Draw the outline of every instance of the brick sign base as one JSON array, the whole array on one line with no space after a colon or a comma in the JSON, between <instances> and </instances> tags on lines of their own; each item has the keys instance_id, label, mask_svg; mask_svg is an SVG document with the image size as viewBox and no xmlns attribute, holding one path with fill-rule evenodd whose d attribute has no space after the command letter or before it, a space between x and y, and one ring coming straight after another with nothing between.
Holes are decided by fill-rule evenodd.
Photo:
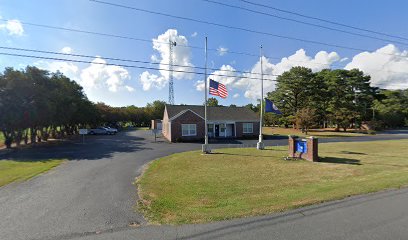
<instances>
[{"instance_id":1,"label":"brick sign base","mask_svg":"<svg viewBox=\"0 0 408 240\"><path fill-rule=\"evenodd\" d=\"M292 158L299 158L315 162L319 161L318 154L318 139L314 137L310 137L305 139L300 139L299 137L295 136L289 135L289 157ZM298 144L298 140L306 143ZM301 149L299 149L299 145L304 147Z\"/></svg>"}]
</instances>

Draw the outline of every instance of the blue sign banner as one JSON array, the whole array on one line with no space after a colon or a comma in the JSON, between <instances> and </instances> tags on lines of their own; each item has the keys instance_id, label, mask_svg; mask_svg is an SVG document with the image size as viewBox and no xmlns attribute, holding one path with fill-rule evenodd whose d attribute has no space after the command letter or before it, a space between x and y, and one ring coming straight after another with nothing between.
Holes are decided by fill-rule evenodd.
<instances>
[{"instance_id":1,"label":"blue sign banner","mask_svg":"<svg viewBox=\"0 0 408 240\"><path fill-rule=\"evenodd\" d=\"M301 153L307 153L307 142L305 141L296 141L295 146L295 151Z\"/></svg>"}]
</instances>

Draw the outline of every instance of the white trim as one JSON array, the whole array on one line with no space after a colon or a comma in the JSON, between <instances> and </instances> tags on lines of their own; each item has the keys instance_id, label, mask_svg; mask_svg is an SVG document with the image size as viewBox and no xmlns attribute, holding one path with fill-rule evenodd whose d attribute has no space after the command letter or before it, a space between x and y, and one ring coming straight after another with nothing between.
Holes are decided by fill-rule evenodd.
<instances>
[{"instance_id":1,"label":"white trim","mask_svg":"<svg viewBox=\"0 0 408 240\"><path fill-rule=\"evenodd\" d=\"M253 133L254 123L250 122L248 123L247 121L246 123L242 123L243 129L243 133L246 134ZM249 131L246 132L245 129L244 125L246 124L251 124L252 125L250 133ZM248 127L246 128L248 129Z\"/></svg>"},{"instance_id":2,"label":"white trim","mask_svg":"<svg viewBox=\"0 0 408 240\"><path fill-rule=\"evenodd\" d=\"M193 136L197 136L197 124L181 124L182 137ZM189 126L187 130L188 132L189 133L185 135L183 132L183 126ZM190 129L190 126L194 126L194 134L190 133L192 129Z\"/></svg>"},{"instance_id":3,"label":"white trim","mask_svg":"<svg viewBox=\"0 0 408 240\"><path fill-rule=\"evenodd\" d=\"M179 117L185 113L189 111L190 111L198 116L203 119L204 119L204 118L195 112L190 109L185 109L187 110L184 110L180 112L168 120L170 120L170 121L175 119Z\"/></svg>"},{"instance_id":4,"label":"white trim","mask_svg":"<svg viewBox=\"0 0 408 240\"><path fill-rule=\"evenodd\" d=\"M225 123L229 124L238 123L244 123L242 122L248 123L252 122L253 123L259 123L259 120L209 120L208 123Z\"/></svg>"}]
</instances>

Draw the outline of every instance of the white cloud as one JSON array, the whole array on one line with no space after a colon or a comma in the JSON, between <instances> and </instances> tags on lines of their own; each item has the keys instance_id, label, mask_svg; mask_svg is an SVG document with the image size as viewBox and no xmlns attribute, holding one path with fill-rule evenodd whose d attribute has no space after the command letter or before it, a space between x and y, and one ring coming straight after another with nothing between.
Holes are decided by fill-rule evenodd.
<instances>
[{"instance_id":1,"label":"white cloud","mask_svg":"<svg viewBox=\"0 0 408 240\"><path fill-rule=\"evenodd\" d=\"M305 50L301 49L294 54L288 57L282 58L280 62L276 64L271 63L269 59L262 57L264 80L264 93L275 90L275 85L276 75L279 75L295 66L302 66L310 68L314 71L318 71L329 67L334 63L340 61L340 56L335 52L330 53L323 51L318 52L314 57L307 56ZM249 72L250 73L238 74L236 71L231 65L223 65L219 70L212 73L210 77L226 85L229 89L236 88L243 90L245 98L255 99L259 99L261 91L260 70L260 61L258 60L253 66ZM198 91L204 91L204 81L198 81L195 86ZM226 76L216 76L218 75L228 75Z\"/></svg>"},{"instance_id":2,"label":"white cloud","mask_svg":"<svg viewBox=\"0 0 408 240\"><path fill-rule=\"evenodd\" d=\"M197 36L198 34L199 33L195 32L191 34L191 38L192 36L193 38Z\"/></svg>"},{"instance_id":3,"label":"white cloud","mask_svg":"<svg viewBox=\"0 0 408 240\"><path fill-rule=\"evenodd\" d=\"M66 76L70 78L74 79L76 78L79 71L79 70L78 66L72 63L68 62L62 62L58 61L50 62L41 60L34 63L34 66L47 70L51 72L56 72L58 71L62 73Z\"/></svg>"},{"instance_id":4,"label":"white cloud","mask_svg":"<svg viewBox=\"0 0 408 240\"><path fill-rule=\"evenodd\" d=\"M223 56L228 52L228 48L222 47L221 46L217 48L217 51L219 56Z\"/></svg>"},{"instance_id":5,"label":"white cloud","mask_svg":"<svg viewBox=\"0 0 408 240\"><path fill-rule=\"evenodd\" d=\"M73 50L71 47L65 46L67 47L63 47L60 51L61 53L70 54L74 51Z\"/></svg>"},{"instance_id":6,"label":"white cloud","mask_svg":"<svg viewBox=\"0 0 408 240\"><path fill-rule=\"evenodd\" d=\"M160 62L160 60L157 55L153 54L151 57L151 61L155 63Z\"/></svg>"},{"instance_id":7,"label":"white cloud","mask_svg":"<svg viewBox=\"0 0 408 240\"><path fill-rule=\"evenodd\" d=\"M396 46L389 44L373 52L363 52L354 56L351 62L346 65L345 69L350 69L357 68L361 70L366 74L370 75L372 84L381 88L396 89L408 88L408 50L399 50Z\"/></svg>"},{"instance_id":8,"label":"white cloud","mask_svg":"<svg viewBox=\"0 0 408 240\"><path fill-rule=\"evenodd\" d=\"M126 85L125 87L127 91L132 92L136 91L135 90L133 87Z\"/></svg>"},{"instance_id":9,"label":"white cloud","mask_svg":"<svg viewBox=\"0 0 408 240\"><path fill-rule=\"evenodd\" d=\"M197 91L204 91L205 87L204 81L202 80L200 80L196 82L195 85Z\"/></svg>"},{"instance_id":10,"label":"white cloud","mask_svg":"<svg viewBox=\"0 0 408 240\"><path fill-rule=\"evenodd\" d=\"M344 62L350 59L346 57L343 58L338 61L340 62Z\"/></svg>"},{"instance_id":11,"label":"white cloud","mask_svg":"<svg viewBox=\"0 0 408 240\"><path fill-rule=\"evenodd\" d=\"M150 90L153 87L159 89L163 88L167 83L167 81L164 77L149 73L148 71L144 71L141 75L140 73L140 80L143 86L143 90L146 91Z\"/></svg>"},{"instance_id":12,"label":"white cloud","mask_svg":"<svg viewBox=\"0 0 408 240\"><path fill-rule=\"evenodd\" d=\"M210 79L214 80L223 84L228 88L231 89L234 85L239 79L240 78L239 74L237 74L235 69L232 66L228 65L222 65L220 69L208 75L207 84L209 80ZM201 81L197 81L195 85L197 90L199 91L203 91L205 87L204 84L204 80L199 80Z\"/></svg>"},{"instance_id":13,"label":"white cloud","mask_svg":"<svg viewBox=\"0 0 408 240\"><path fill-rule=\"evenodd\" d=\"M125 68L118 66L109 65L105 65L107 62L100 57L96 57L92 62L90 66L82 70L80 76L80 83L83 87L88 88L92 88L99 87L104 85L108 87L108 90L112 92L117 92L120 87L123 87L125 80L132 78L129 73Z\"/></svg>"},{"instance_id":14,"label":"white cloud","mask_svg":"<svg viewBox=\"0 0 408 240\"><path fill-rule=\"evenodd\" d=\"M245 91L244 96L251 99L259 99L261 94L261 88L260 71L261 73L260 60L251 69L250 73L243 74L243 78L236 82L235 86ZM275 88L275 81L271 81L276 79L276 77L266 75L273 75L276 71L281 71L281 69L276 69L276 66L269 61L270 60L262 56L262 66L264 77L264 83L263 85L264 89L264 93L271 91Z\"/></svg>"},{"instance_id":15,"label":"white cloud","mask_svg":"<svg viewBox=\"0 0 408 240\"><path fill-rule=\"evenodd\" d=\"M295 66L301 66L311 68L313 72L319 71L325 68L329 68L332 64L340 60L340 56L335 52L330 53L323 51L318 52L314 57L307 56L305 50L299 49L296 53L288 57L282 58L280 62L276 64L271 63L270 60L264 57L262 59L263 63L264 85L264 93L265 93L275 90L276 81L276 75L279 75ZM259 99L261 94L261 81L259 80L260 76L260 60L251 69L251 74L244 74L245 78L240 79L235 85L237 87L245 91L244 96L251 99Z\"/></svg>"},{"instance_id":16,"label":"white cloud","mask_svg":"<svg viewBox=\"0 0 408 240\"><path fill-rule=\"evenodd\" d=\"M233 98L238 98L240 95L241 94L235 93L233 96Z\"/></svg>"},{"instance_id":17,"label":"white cloud","mask_svg":"<svg viewBox=\"0 0 408 240\"><path fill-rule=\"evenodd\" d=\"M9 35L22 36L24 32L24 29L22 24L19 20L15 19L13 20L9 20L5 22L7 23L1 24L0 25L0 30L4 29L5 30L7 31Z\"/></svg>"},{"instance_id":18,"label":"white cloud","mask_svg":"<svg viewBox=\"0 0 408 240\"><path fill-rule=\"evenodd\" d=\"M143 85L143 89L146 91L151 89L152 87L157 88L163 88L167 83L169 79L169 71L165 70L169 68L169 61L170 51L168 42L171 38L171 41L176 42L177 45L173 47L173 76L175 80L179 80L184 79L189 80L193 79L194 75L193 70L194 72L194 66L191 62L191 49L183 46L188 45L188 41L186 37L178 34L177 29L168 29L166 32L160 35L155 39L153 39L153 49L159 53L160 56L152 55L151 59L160 62L159 68L164 70L159 70L159 74L154 74L146 71L140 75L140 80Z\"/></svg>"}]
</instances>

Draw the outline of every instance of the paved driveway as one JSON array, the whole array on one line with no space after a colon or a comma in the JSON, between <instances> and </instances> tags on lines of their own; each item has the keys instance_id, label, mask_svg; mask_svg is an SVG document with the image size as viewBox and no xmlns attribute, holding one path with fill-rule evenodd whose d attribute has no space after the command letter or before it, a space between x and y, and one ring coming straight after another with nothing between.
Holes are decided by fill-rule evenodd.
<instances>
[{"instance_id":1,"label":"paved driveway","mask_svg":"<svg viewBox=\"0 0 408 240\"><path fill-rule=\"evenodd\" d=\"M0 240L28 239L69 238L89 232L105 231L111 229L127 228L130 223L137 222L144 223L143 217L133 210L137 198L135 186L131 185L142 170L142 166L153 159L177 152L196 149L200 146L196 144L182 144L154 143L151 136L145 131L135 131L131 132L122 132L115 136L88 136L85 144L71 143L49 148L45 147L39 147L15 153L9 154L8 158L23 159L28 157L42 159L49 157L66 158L70 161L43 175L19 184L13 184L0 188Z\"/></svg>"},{"instance_id":2,"label":"paved driveway","mask_svg":"<svg viewBox=\"0 0 408 240\"><path fill-rule=\"evenodd\" d=\"M136 176L140 175L143 166L151 160L177 152L200 149L201 145L196 143L172 144L164 142L153 142L153 137L146 131L120 132L117 136L88 136L85 143L70 143L49 147L37 147L5 155L8 158L15 159L34 158L43 159L48 157L69 159L70 160L49 172L22 183L16 183L0 188L0 240L33 239L73 239L78 238L135 239L175 238L180 235L188 238L211 238L213 233L220 233L222 237L224 230L235 232L227 235L233 238L241 236L246 239L251 238L251 234L255 234L251 229L254 223L257 227L267 221L262 218L254 218L256 222L248 224L247 219L204 225L188 225L177 228L163 226L159 227L145 226L135 229L128 226L134 223L145 223L142 215L133 210L137 199L135 187L132 183ZM322 139L323 142L330 141L360 141L408 138L408 134L395 134L370 137L331 139ZM249 140L240 142L218 143L212 147L236 147L253 145L256 141ZM267 145L286 145L286 139L266 140Z\"/></svg>"}]
</instances>

